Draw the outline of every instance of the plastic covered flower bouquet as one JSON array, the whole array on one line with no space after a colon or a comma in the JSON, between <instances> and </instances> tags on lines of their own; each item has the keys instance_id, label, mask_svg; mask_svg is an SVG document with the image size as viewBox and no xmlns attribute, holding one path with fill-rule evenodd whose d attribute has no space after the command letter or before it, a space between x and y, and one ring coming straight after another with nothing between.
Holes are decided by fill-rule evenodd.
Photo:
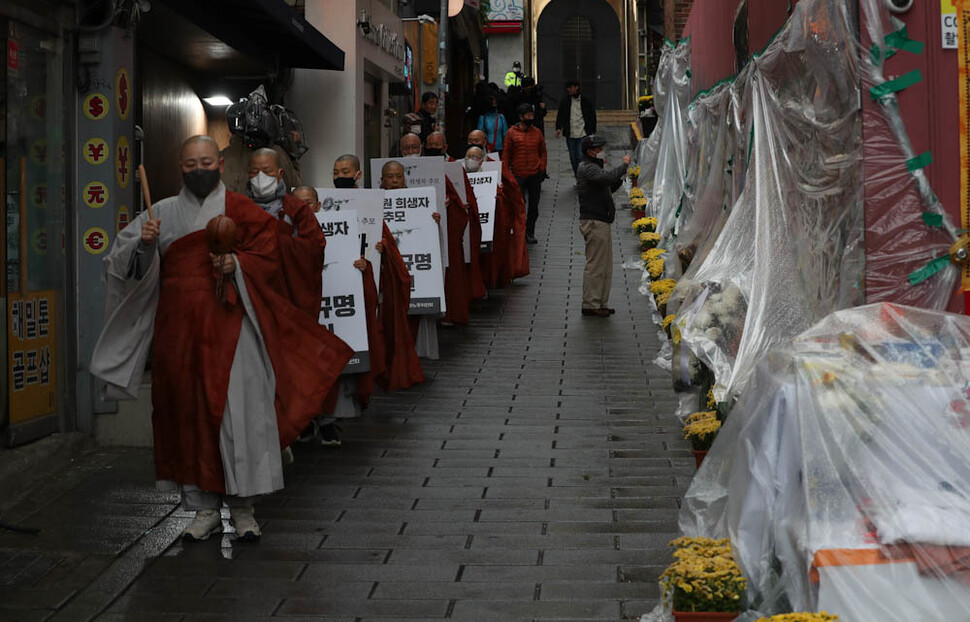
<instances>
[{"instance_id":1,"label":"plastic covered flower bouquet","mask_svg":"<svg viewBox=\"0 0 970 622\"><path fill-rule=\"evenodd\" d=\"M635 184L639 177L641 172L641 167L638 165L628 167L628 175Z\"/></svg>"},{"instance_id":2,"label":"plastic covered flower bouquet","mask_svg":"<svg viewBox=\"0 0 970 622\"><path fill-rule=\"evenodd\" d=\"M714 540L707 538L680 538L670 543L675 549L673 555L675 560L663 573L660 580L664 598L672 603L675 620L681 613L696 612L711 612L737 614L741 610L746 583L733 556L729 540ZM735 616L722 616L731 620Z\"/></svg>"},{"instance_id":3,"label":"plastic covered flower bouquet","mask_svg":"<svg viewBox=\"0 0 970 622\"><path fill-rule=\"evenodd\" d=\"M713 282L708 284L710 292L705 302L695 316L692 325L692 331L703 333L704 337L718 345L721 350L735 357L740 345L747 309L747 304L740 290L733 284L729 283L725 285Z\"/></svg>"}]
</instances>

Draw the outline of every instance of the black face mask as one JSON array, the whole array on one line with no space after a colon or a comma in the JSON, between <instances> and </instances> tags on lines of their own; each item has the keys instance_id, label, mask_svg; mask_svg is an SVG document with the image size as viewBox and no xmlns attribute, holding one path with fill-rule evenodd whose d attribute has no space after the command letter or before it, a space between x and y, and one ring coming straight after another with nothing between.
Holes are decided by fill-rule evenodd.
<instances>
[{"instance_id":1,"label":"black face mask","mask_svg":"<svg viewBox=\"0 0 970 622\"><path fill-rule=\"evenodd\" d=\"M219 183L221 175L219 169L205 169L199 168L188 172L183 172L183 184L192 194L203 200L216 186Z\"/></svg>"},{"instance_id":2,"label":"black face mask","mask_svg":"<svg viewBox=\"0 0 970 622\"><path fill-rule=\"evenodd\" d=\"M533 125L534 121L533 119L521 119L521 122L524 126L529 127Z\"/></svg>"},{"instance_id":3,"label":"black face mask","mask_svg":"<svg viewBox=\"0 0 970 622\"><path fill-rule=\"evenodd\" d=\"M356 180L352 177L336 177L333 179L334 187L340 189L351 189L355 188L356 184Z\"/></svg>"},{"instance_id":4,"label":"black face mask","mask_svg":"<svg viewBox=\"0 0 970 622\"><path fill-rule=\"evenodd\" d=\"M439 156L443 155L443 150L435 148L424 148L424 156Z\"/></svg>"}]
</instances>

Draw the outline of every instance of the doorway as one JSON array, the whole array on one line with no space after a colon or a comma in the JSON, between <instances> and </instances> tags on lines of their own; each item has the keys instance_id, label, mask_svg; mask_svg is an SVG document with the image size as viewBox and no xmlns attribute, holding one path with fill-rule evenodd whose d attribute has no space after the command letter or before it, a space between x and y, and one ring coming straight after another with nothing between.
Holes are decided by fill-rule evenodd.
<instances>
[{"instance_id":1,"label":"doorway","mask_svg":"<svg viewBox=\"0 0 970 622\"><path fill-rule=\"evenodd\" d=\"M65 408L66 372L66 236L69 229L66 220L66 163L70 161L65 151L65 92L63 42L55 36L11 20L0 20L0 37L7 54L0 81L0 190L5 206L0 233L0 259L4 268L0 281L0 307L3 311L0 327L0 393L3 397L0 423L10 444L19 444L59 430L59 416Z\"/></svg>"},{"instance_id":2,"label":"doorway","mask_svg":"<svg viewBox=\"0 0 970 622\"><path fill-rule=\"evenodd\" d=\"M545 86L545 92L557 100L563 96L565 83L571 79L579 80L583 94L591 99L597 109L622 109L622 50L623 40L618 15L605 0L554 0L541 12L537 25L537 80Z\"/></svg>"}]
</instances>

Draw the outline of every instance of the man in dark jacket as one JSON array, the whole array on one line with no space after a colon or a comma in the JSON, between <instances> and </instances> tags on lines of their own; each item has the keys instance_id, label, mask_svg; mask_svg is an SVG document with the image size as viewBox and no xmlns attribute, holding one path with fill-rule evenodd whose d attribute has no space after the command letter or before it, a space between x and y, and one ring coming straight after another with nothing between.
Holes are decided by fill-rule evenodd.
<instances>
[{"instance_id":1,"label":"man in dark jacket","mask_svg":"<svg viewBox=\"0 0 970 622\"><path fill-rule=\"evenodd\" d=\"M629 155L624 156L622 165L610 170L605 169L605 140L593 134L582 139L583 158L578 168L577 179L577 191L580 207L580 229L585 239L587 264L584 270L582 312L583 316L610 317L615 311L607 306L610 294L613 264L611 230L616 211L612 195L621 185L631 159Z\"/></svg>"},{"instance_id":2,"label":"man in dark jacket","mask_svg":"<svg viewBox=\"0 0 970 622\"><path fill-rule=\"evenodd\" d=\"M570 80L567 84L567 96L561 100L557 115L556 126L557 137L564 135L567 140L567 145L574 174L576 174L584 153L581 146L584 137L594 135L597 128L597 121L595 109L592 100L580 94L580 86L578 80Z\"/></svg>"}]
</instances>

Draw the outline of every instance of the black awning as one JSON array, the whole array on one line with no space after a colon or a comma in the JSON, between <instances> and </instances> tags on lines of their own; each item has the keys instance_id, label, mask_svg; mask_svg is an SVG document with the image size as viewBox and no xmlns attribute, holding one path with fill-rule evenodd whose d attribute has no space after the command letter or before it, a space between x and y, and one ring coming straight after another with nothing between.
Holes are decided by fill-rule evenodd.
<instances>
[{"instance_id":1,"label":"black awning","mask_svg":"<svg viewBox=\"0 0 970 622\"><path fill-rule=\"evenodd\" d=\"M281 0L161 0L184 18L189 20L232 47L256 58L272 56L277 56L283 66L295 68L322 69L343 71L344 67L344 52L314 27L300 14Z\"/></svg>"}]
</instances>

